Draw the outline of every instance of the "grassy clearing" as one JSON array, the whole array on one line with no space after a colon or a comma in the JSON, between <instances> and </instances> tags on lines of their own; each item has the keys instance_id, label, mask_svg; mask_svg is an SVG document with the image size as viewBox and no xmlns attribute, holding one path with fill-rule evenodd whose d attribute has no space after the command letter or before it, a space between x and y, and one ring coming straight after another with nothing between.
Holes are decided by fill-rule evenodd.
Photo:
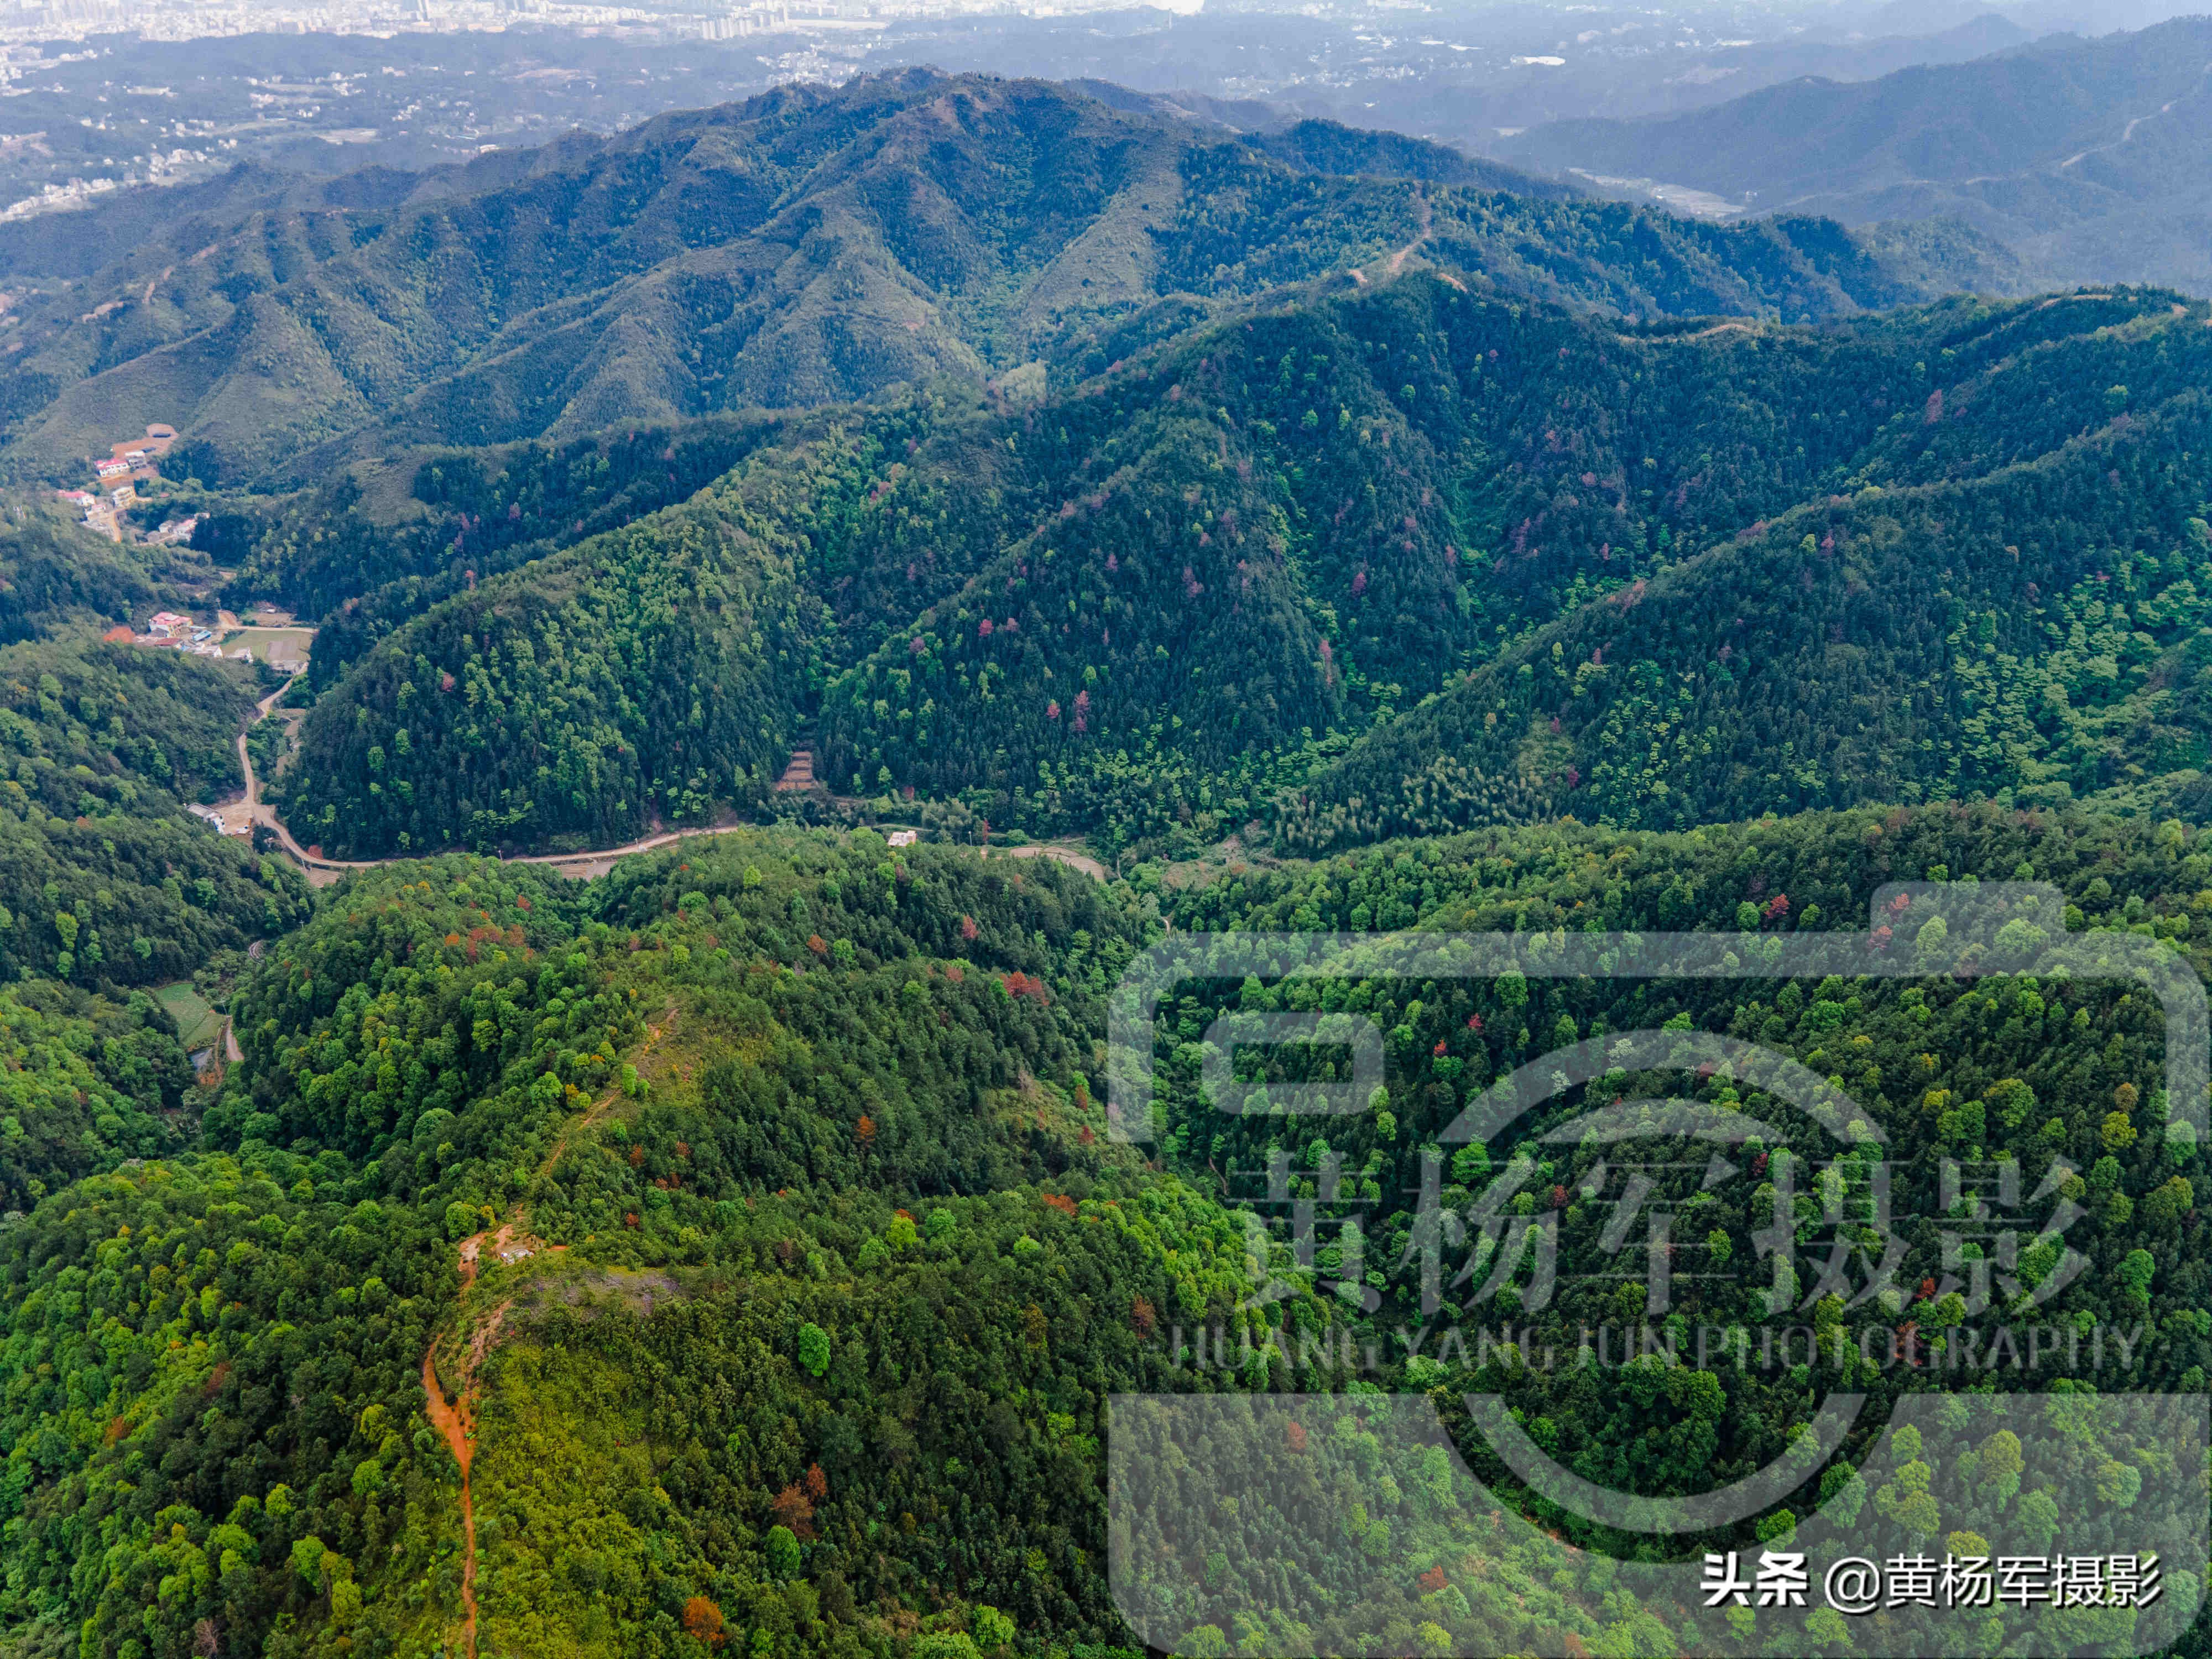
<instances>
[{"instance_id":1,"label":"grassy clearing","mask_svg":"<svg viewBox=\"0 0 2212 1659\"><path fill-rule=\"evenodd\" d=\"M177 1022L184 1047L189 1052L211 1046L219 1040L224 1018L198 994L190 981L181 981L155 988L155 996Z\"/></svg>"},{"instance_id":2,"label":"grassy clearing","mask_svg":"<svg viewBox=\"0 0 2212 1659\"><path fill-rule=\"evenodd\" d=\"M304 628L268 628L251 626L225 633L220 643L226 654L244 645L258 661L267 661L276 658L303 661L307 658L314 630Z\"/></svg>"}]
</instances>

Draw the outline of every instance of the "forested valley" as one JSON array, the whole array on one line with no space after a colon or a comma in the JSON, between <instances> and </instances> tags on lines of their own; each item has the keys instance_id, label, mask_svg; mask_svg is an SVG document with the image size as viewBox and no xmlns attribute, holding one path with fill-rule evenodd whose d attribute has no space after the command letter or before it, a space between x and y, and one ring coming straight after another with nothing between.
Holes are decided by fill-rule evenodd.
<instances>
[{"instance_id":1,"label":"forested valley","mask_svg":"<svg viewBox=\"0 0 2212 1659\"><path fill-rule=\"evenodd\" d=\"M2204 1654L2202 1448L2110 1413L2205 1393L2212 1348L2185 996L2212 962L2212 306L2160 290L1976 298L1970 235L1932 237L1909 276L1872 237L1813 219L1700 225L1323 122L1237 136L1048 84L913 73L656 120L423 198L295 211L274 197L174 233L210 254L177 279L158 245L85 282L143 302L27 306L9 362L0 572L0 1656L398 1659L1117 1659L1363 1654L1905 1651L1905 1626L1796 1607L1705 1607L1659 1569L1854 1529L1935 1557L2062 1548L2085 1515L2118 1515L2166 1565L2162 1600L1962 1615L1958 1650ZM191 392L156 505L197 519L188 544L98 536L57 510L82 434L153 386ZM1218 1541L1170 1548L1116 1507L1114 1426L1131 1395L1222 1408L1293 1476L1236 1498L1170 1456L1154 1520ZM220 616L260 604L315 626L304 671L132 643L157 607ZM1529 1478L1519 1447L1639 1503L1778 1480L1752 1510L1658 1538ZM1680 1364L1712 1330L1802 1329L1802 1361ZM1385 1412L1432 1407L1449 1445L1386 1446ZM2026 1370L1982 1346L1998 1318L2050 1338Z\"/></svg>"},{"instance_id":2,"label":"forested valley","mask_svg":"<svg viewBox=\"0 0 2212 1659\"><path fill-rule=\"evenodd\" d=\"M373 603L385 640L339 626L288 811L331 852L599 845L732 805L756 811L791 749L812 746L817 776L881 814L939 801L1007 831L1095 836L1109 852L1187 854L1254 823L1285 851L1550 816L1657 827L1868 801L1978 797L2021 803L2124 793L2138 810L2190 793L2205 758L2193 679L2206 526L2206 308L2152 293L1997 305L1963 301L1825 328L1646 329L1478 293L1441 268L1206 325L1041 404L945 382L797 420L690 497L434 601L413 617L388 588ZM428 459L416 491L441 503L470 477L443 559L500 562L518 530L571 514L575 495L540 493L586 469L532 449L479 464ZM709 672L732 688L720 713L689 692ZM726 658L732 628L760 641L745 662Z\"/></svg>"}]
</instances>

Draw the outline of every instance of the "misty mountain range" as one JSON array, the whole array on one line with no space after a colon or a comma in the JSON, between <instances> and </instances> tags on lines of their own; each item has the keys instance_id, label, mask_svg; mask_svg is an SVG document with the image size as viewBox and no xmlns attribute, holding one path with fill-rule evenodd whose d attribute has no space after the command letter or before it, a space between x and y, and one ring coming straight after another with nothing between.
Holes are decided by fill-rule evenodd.
<instances>
[{"instance_id":1,"label":"misty mountain range","mask_svg":"<svg viewBox=\"0 0 2212 1659\"><path fill-rule=\"evenodd\" d=\"M1725 214L1812 213L1853 224L1958 219L2014 251L2024 288L2115 282L2161 283L2203 293L2212 282L2212 20L2191 18L2096 40L2053 36L1960 64L1917 65L1863 83L1808 77L1772 86L1707 110L1661 118L1565 120L1498 141L1496 153L1513 164L1571 177L1623 181L1611 187L1634 195L1663 185L1710 194Z\"/></svg>"}]
</instances>

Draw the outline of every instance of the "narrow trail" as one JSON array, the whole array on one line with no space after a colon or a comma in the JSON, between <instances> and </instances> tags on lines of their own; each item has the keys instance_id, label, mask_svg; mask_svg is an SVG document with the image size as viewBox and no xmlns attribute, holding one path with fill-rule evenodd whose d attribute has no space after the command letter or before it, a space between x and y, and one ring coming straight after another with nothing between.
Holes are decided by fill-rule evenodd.
<instances>
[{"instance_id":1,"label":"narrow trail","mask_svg":"<svg viewBox=\"0 0 2212 1659\"><path fill-rule=\"evenodd\" d=\"M1613 337L1626 343L1638 344L1665 345L1705 340L1727 332L1738 331L1757 333L1759 330L1755 323L1739 319L1727 319L1691 332L1648 336L1616 333Z\"/></svg>"},{"instance_id":2,"label":"narrow trail","mask_svg":"<svg viewBox=\"0 0 2212 1659\"><path fill-rule=\"evenodd\" d=\"M568 1148L574 1136L604 1121L623 1097L619 1085L574 1115L562 1127L537 1172L541 1176L550 1176ZM648 1026L647 1037L632 1061L641 1071L663 1039L675 1030L679 1012L678 1004L672 1000L666 1005L660 1024Z\"/></svg>"},{"instance_id":3,"label":"narrow trail","mask_svg":"<svg viewBox=\"0 0 2212 1659\"><path fill-rule=\"evenodd\" d=\"M1418 233L1411 241L1394 252L1388 258L1387 273L1395 276L1401 272L1407 258L1431 235L1433 221L1432 205L1425 185L1419 188L1416 201L1419 216Z\"/></svg>"},{"instance_id":4,"label":"narrow trail","mask_svg":"<svg viewBox=\"0 0 2212 1659\"><path fill-rule=\"evenodd\" d=\"M2131 142L2137 128L2146 122L2168 114L2189 94L2184 94L2161 105L2156 110L2129 118L2119 138L2106 143L2094 146L2076 153L2059 163L2059 172L2070 168L2088 157L2121 148ZM2212 77L2212 64L2208 64L2200 73L2200 85L2204 78Z\"/></svg>"},{"instance_id":5,"label":"narrow trail","mask_svg":"<svg viewBox=\"0 0 2212 1659\"><path fill-rule=\"evenodd\" d=\"M477 1612L475 1589L476 1544L471 1486L474 1417L470 1386L473 1367L466 1364L467 1347L464 1348L464 1369L454 1405L447 1405L434 1365L435 1338L423 1356L422 1377L426 1400L426 1413L451 1450L461 1472L460 1504L463 1524L463 1552L461 1598L464 1609L464 1645L466 1659L475 1659ZM481 1232L461 1243L459 1252L463 1297L474 1284L477 1251L483 1236Z\"/></svg>"},{"instance_id":6,"label":"narrow trail","mask_svg":"<svg viewBox=\"0 0 2212 1659\"><path fill-rule=\"evenodd\" d=\"M1382 258L1382 275L1395 277L1401 272L1407 260L1431 235L1433 220L1433 209L1425 184L1419 186L1415 198L1418 217L1418 229L1413 239ZM1369 279L1364 269L1354 264L1348 270L1349 278L1356 286L1367 287ZM1464 284L1445 273L1443 279L1464 292Z\"/></svg>"},{"instance_id":7,"label":"narrow trail","mask_svg":"<svg viewBox=\"0 0 2212 1659\"><path fill-rule=\"evenodd\" d=\"M502 1301L460 1334L454 1403L448 1404L436 1368L437 1338L427 1348L421 1364L426 1415L453 1455L461 1474L463 1650L465 1659L476 1659L478 1612L476 1593L477 1544L473 1515L471 1474L476 1428L476 1382L478 1370L489 1352L514 1301ZM548 1243L528 1232L526 1212L520 1209L495 1233L483 1230L459 1243L456 1252L461 1283L459 1302L464 1304L477 1278L479 1264L487 1249L499 1261L518 1261L532 1255L564 1255L567 1245ZM623 1097L618 1086L573 1116L562 1128L538 1173L550 1174L567 1148L573 1135L604 1120ZM637 1052L635 1063L643 1063L675 1027L679 1008L672 1000Z\"/></svg>"},{"instance_id":8,"label":"narrow trail","mask_svg":"<svg viewBox=\"0 0 2212 1659\"><path fill-rule=\"evenodd\" d=\"M256 704L254 719L247 722L236 736L236 747L245 781L245 799L249 807L259 807L258 787L247 746L248 733L259 720L268 716L278 701L283 697L306 671L301 670ZM283 834L282 825L274 825L273 816L269 821Z\"/></svg>"},{"instance_id":9,"label":"narrow trail","mask_svg":"<svg viewBox=\"0 0 2212 1659\"><path fill-rule=\"evenodd\" d=\"M450 1449L461 1471L460 1504L463 1525L463 1553L461 1596L464 1611L464 1645L467 1659L475 1659L477 1613L474 1583L476 1548L470 1479L472 1424L469 1398L463 1393L458 1408L447 1405L434 1364L434 1343L423 1355L422 1378L428 1417Z\"/></svg>"},{"instance_id":10,"label":"narrow trail","mask_svg":"<svg viewBox=\"0 0 2212 1659\"><path fill-rule=\"evenodd\" d=\"M448 1405L435 1367L436 1339L426 1351L422 1365L426 1415L447 1443L460 1469L463 1542L461 1596L464 1611L464 1652L467 1659L476 1659L477 1610L475 1589L477 1552L472 1504L471 1470L476 1427L476 1377L513 1304L511 1298L499 1303L464 1333L459 1349L454 1404ZM561 1253L566 1246L549 1246L527 1233L526 1215L520 1210L494 1235L483 1231L461 1242L457 1249L463 1302L476 1282L480 1254L487 1248L503 1261L542 1252Z\"/></svg>"}]
</instances>

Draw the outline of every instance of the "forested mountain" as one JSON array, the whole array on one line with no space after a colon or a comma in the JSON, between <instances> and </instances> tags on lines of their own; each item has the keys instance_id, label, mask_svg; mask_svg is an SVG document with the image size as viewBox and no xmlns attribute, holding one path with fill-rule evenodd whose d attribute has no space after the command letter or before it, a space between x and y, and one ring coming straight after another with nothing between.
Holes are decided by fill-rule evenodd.
<instances>
[{"instance_id":1,"label":"forested mountain","mask_svg":"<svg viewBox=\"0 0 2212 1659\"><path fill-rule=\"evenodd\" d=\"M20 1213L88 1172L114 1168L127 1156L149 1157L179 1152L185 1142L176 1119L193 1077L173 1019L143 992L119 1000L100 996L47 979L0 985L0 1039L13 1059L0 1089L0 1207Z\"/></svg>"},{"instance_id":2,"label":"forested mountain","mask_svg":"<svg viewBox=\"0 0 2212 1659\"><path fill-rule=\"evenodd\" d=\"M852 795L957 796L1000 827L1199 845L1275 808L1286 847L1562 814L1668 825L1871 799L2082 795L2199 771L2205 721L2191 686L2206 498L2202 392L2212 361L2204 311L2154 292L2000 305L1962 302L1831 327L1638 328L1483 293L1443 267L1195 328L1066 394L1033 404L946 386L775 428L722 480L688 500L440 603L364 656L308 717L288 813L330 851L619 842L650 820L700 822L717 799L750 806L810 725L820 775ZM538 497L550 453L526 448L475 480L459 514L418 500L413 538L446 567L410 594L452 591L461 558L500 560L591 495ZM695 696L719 632L761 602L786 619L761 634L764 678L731 678L726 722ZM665 586L695 565L774 601ZM675 629L665 647L622 643L648 614ZM374 614L391 626L403 595L388 587Z\"/></svg>"},{"instance_id":3,"label":"forested mountain","mask_svg":"<svg viewBox=\"0 0 2212 1659\"><path fill-rule=\"evenodd\" d=\"M2212 410L2204 398L2212 353L2201 307L2145 312L2124 326L2052 337L2064 301L1963 323L1929 343L1945 368L1923 409L1905 410L1810 500L1529 635L1426 707L1369 738L1287 805L1282 835L1298 846L1535 813L1672 826L1872 799L1912 800L1976 795L2044 805L2110 791L2136 808L2177 791L2195 807L2208 757L2202 587L2212 580Z\"/></svg>"},{"instance_id":4,"label":"forested mountain","mask_svg":"<svg viewBox=\"0 0 2212 1659\"><path fill-rule=\"evenodd\" d=\"M204 1619L231 1651L319 1652L338 1636L390 1651L428 1651L459 1619L458 1469L425 1417L424 1357L456 1298L505 1297L530 1328L471 1386L466 1344L437 1350L441 1377L484 1390L473 1478L480 1651L683 1651L694 1596L730 1627L776 1631L792 1652L867 1653L908 1633L881 1603L915 1577L957 1597L957 1629L980 1602L1082 1641L1113 1638L1094 1498L1101 1389L1166 1373L1150 1310L1227 1305L1242 1273L1243 1234L1217 1206L1101 1142L1084 1079L1105 979L1136 947L1135 921L1079 876L1044 867L1004 878L958 853L888 860L879 837L840 844L763 838L646 864L586 892L462 859L357 878L238 991L250 1061L206 1120L218 1149L89 1182L67 1217L51 1206L4 1237L7 1274L26 1304L11 1360L54 1354L53 1392L18 1396L8 1431L45 1449L13 1514L43 1563L9 1594L12 1620L84 1625L90 1651L188 1644ZM472 1288L456 1278L452 1245L495 1213L556 1277L483 1257ZM105 1350L84 1347L78 1299L38 1296L90 1250ZM72 1432L62 1389L96 1389L101 1424ZM141 1620L157 1579L195 1561L188 1589ZM75 1518L88 1510L115 1529L112 1549ZM106 1551L100 1575L76 1570L84 1550Z\"/></svg>"},{"instance_id":5,"label":"forested mountain","mask_svg":"<svg viewBox=\"0 0 2212 1659\"><path fill-rule=\"evenodd\" d=\"M97 634L172 593L158 564L64 521L46 507L11 500L0 523L0 1228L81 1178L185 1149L197 1136L186 1116L198 1085L176 1018L149 990L235 970L254 944L306 920L308 889L296 870L216 834L184 813L183 804L215 799L239 781L236 735L253 705L241 665L106 644Z\"/></svg>"},{"instance_id":6,"label":"forested mountain","mask_svg":"<svg viewBox=\"0 0 2212 1659\"><path fill-rule=\"evenodd\" d=\"M605 141L572 140L478 169L407 192L391 178L276 192L224 191L64 289L27 295L4 381L7 459L20 474L50 474L157 420L180 429L170 471L206 480L319 478L334 464L411 443L486 444L743 409L838 402L945 373L974 379L1086 352L1091 326L1180 295L1205 310L1390 255L1437 222L1456 262L1513 288L1631 312L1838 313L1928 293L1820 229L1717 233L1595 204L1502 192L1511 176L1431 147L1310 124L1249 145L1156 112L1115 110L1060 86L914 72L828 89L789 88L724 109L662 117ZM1633 273L1613 269L1609 246L1626 235L1646 246Z\"/></svg>"},{"instance_id":7,"label":"forested mountain","mask_svg":"<svg viewBox=\"0 0 2212 1659\"><path fill-rule=\"evenodd\" d=\"M304 918L306 890L295 870L209 831L183 813L179 803L212 799L240 779L234 738L252 704L234 669L197 658L62 638L0 647L0 981L36 973L107 990L186 979L219 951L238 951Z\"/></svg>"},{"instance_id":8,"label":"forested mountain","mask_svg":"<svg viewBox=\"0 0 2212 1659\"><path fill-rule=\"evenodd\" d=\"M15 499L0 509L0 644L31 639L57 626L73 623L106 625L126 620L155 593L148 572L112 548L66 525L57 512Z\"/></svg>"},{"instance_id":9,"label":"forested mountain","mask_svg":"<svg viewBox=\"0 0 2212 1659\"><path fill-rule=\"evenodd\" d=\"M1754 213L1820 213L1853 224L1956 219L2002 242L2018 256L2024 287L2122 281L2167 284L2201 295L2212 292L2212 266L2200 228L2207 209L2205 158L2212 143L2212 106L2203 68L2212 58L2212 22L2200 15L2094 40L2060 35L1960 64L1908 67L1869 82L1841 82L1810 76L1766 88L1708 110L1632 120L1587 118L1549 124L1498 143L1498 154L1518 165L1698 188Z\"/></svg>"},{"instance_id":10,"label":"forested mountain","mask_svg":"<svg viewBox=\"0 0 2212 1659\"><path fill-rule=\"evenodd\" d=\"M323 617L313 658L318 690L391 628L479 580L687 498L787 429L782 418L750 411L665 425L644 425L558 445L535 443L426 451L412 465L343 472L320 485L274 498L215 496L195 532L195 547L232 568L228 587L234 595L270 598L302 613Z\"/></svg>"},{"instance_id":11,"label":"forested mountain","mask_svg":"<svg viewBox=\"0 0 2212 1659\"><path fill-rule=\"evenodd\" d=\"M1104 1143L1085 1074L1111 978L1146 933L1131 895L1045 866L1008 873L954 848L895 854L866 835L746 836L641 860L589 889L459 857L353 878L238 991L250 1054L205 1118L209 1149L87 1180L0 1237L15 1317L8 1434L32 1454L13 1492L11 1620L103 1655L190 1650L425 1652L458 1638L468 1561L479 1651L696 1653L720 1632L801 1656L1126 1642L1103 1580L1098 1438L1112 1389L1266 1389L1295 1385L1288 1354L1205 1372L1169 1366L1164 1322L1268 1320L1331 1343L1411 1320L1421 1291L1413 1206L1441 1127L1555 1025L1749 1031L1814 1063L1845 1051L1863 1108L1971 1100L1972 1112L1887 1114L1894 1166L1934 1172L1923 1148L2013 1148L2033 1179L2054 1159L2084 1170L2092 1212L2064 1241L2087 1264L2059 1306L2167 1333L2130 1347L2123 1383L2166 1388L2206 1363L2188 1157L2155 1133L2156 1030L2115 990L2026 981L1765 987L1394 985L1381 1015L1406 1023L1382 1113L1332 1123L1326 1149L1370 1206L1372 1311L1363 1314L1279 1251L1291 1298L1237 1312L1254 1280L1221 1171L1321 1161L1291 1119L1221 1120L1172 1085L1160 1173ZM1663 836L1586 830L1493 831L1212 884L1178 903L1186 927L1442 924L1538 930L1588 911L1612 927L1738 926L1742 893L1794 895L1791 919L1851 925L1883 880L2033 870L2079 900L2081 925L2160 933L2192 952L2205 858L2189 831L1942 807ZM1696 1452L1646 1437L1632 1399L1445 1346L1443 1359L1393 1358L1382 1381L1509 1390L1527 1419L1574 1436L1587 1474L1674 1492L1771 1458L1806 1409L1790 1372L1708 1371ZM1411 1491L1372 1498L1415 1558L1366 1593L1466 1644L1535 1621L1599 1642L1627 1613L1572 1571L1516 1596L1464 1565L1464 1526ZM1705 1249L1748 1254L1769 1186L1689 1201ZM1164 1040L1275 994L1253 982L1203 992L1162 1014ZM473 1543L462 1543L462 1473L432 1417L456 1398L471 1413ZM1612 1289L1595 1280L1536 1316L1541 1334L1614 1317ZM1838 1493L1872 1425L1832 1466L1806 1465L1798 1513ZM1716 1277L1680 1316L1740 1320L1744 1291ZM1565 1212L1562 1249L1601 1258L1598 1208ZM1574 1544L1601 1550L1621 1540L1528 1498ZM1451 1161L1449 1202L1493 1165L1480 1145ZM1561 1184L1603 1181L1587 1146L1558 1168ZM1901 1283L1938 1273L1932 1234L1900 1269ZM2164 1271L2136 1271L2144 1239L2172 1245ZM1665 1628L1688 1610L1656 1602L1633 1614ZM1928 1301L1922 1321L1936 1340L1956 1314ZM1759 1112L1719 1077L1706 1096ZM1998 1530L1996 1508L1943 1519ZM1902 1373L1872 1370L1885 1410ZM2022 1497L2066 1476L2027 1470Z\"/></svg>"},{"instance_id":12,"label":"forested mountain","mask_svg":"<svg viewBox=\"0 0 2212 1659\"><path fill-rule=\"evenodd\" d=\"M1524 1442L1614 1492L1679 1498L1778 1471L1756 1512L1669 1539L1681 1559L1849 1534L1873 1555L2051 1551L2109 1520L2168 1569L2155 1606L1979 1608L1974 1650L2205 1653L2193 1449L2104 1416L2138 1395L2202 1395L2212 1357L2197 1144L2158 999L2106 972L2212 965L2212 307L2149 288L1912 303L1961 243L1801 217L1720 230L1511 181L1433 147L1310 123L1237 138L1133 99L920 75L774 96L344 203L239 180L197 201L176 312L27 307L19 462L108 395L189 394L194 566L11 504L0 551L0 1656L271 1659L1140 1659L1141 1654L1850 1652L1833 1608L1710 1608L1651 1577L1652 1538L1538 1491L1472 1417L1493 1395ZM213 834L183 806L233 793L258 670L103 640L154 606L267 599L321 618L295 757L265 787L305 859ZM1150 1106L1108 1121L1108 1011L1139 954L1216 933L1423 929L1488 934L1522 967L1468 978L1244 972L1198 955L1152 1013ZM1147 1516L1109 1513L1109 1401L1130 1395L1209 1395L1291 1460L1288 1494L1222 1489L1197 1445L1145 1462L1146 1492L1206 1547L1135 1548ZM1667 1364L1708 1328L1808 1332L1834 1356ZM1459 1453L1382 1443L1389 1395L1426 1395ZM1719 975L1653 973L1652 934L1704 935ZM1996 1320L2051 1335L2026 1371L1978 1355ZM1538 1367L1494 1339L1577 1355L1597 1328L1644 1356ZM1324 1022L1265 1052L1218 1022L1274 1013ZM1292 1090L1353 1082L1361 1097L1322 1120L1288 1108ZM1490 1127L1517 1074L1565 1092ZM161 288L159 235L110 270ZM1847 1394L1867 1405L1831 1446L1815 1418ZM662 826L716 832L614 853ZM817 787L773 787L803 750Z\"/></svg>"},{"instance_id":13,"label":"forested mountain","mask_svg":"<svg viewBox=\"0 0 2212 1659\"><path fill-rule=\"evenodd\" d=\"M538 160L534 152L502 151L458 167L433 167L418 173L373 166L329 178L310 178L262 163L244 161L203 184L122 191L95 211L0 224L0 273L20 279L93 278L118 270L128 259L189 253L218 240L317 213L395 209L412 198L471 195L507 182Z\"/></svg>"},{"instance_id":14,"label":"forested mountain","mask_svg":"<svg viewBox=\"0 0 2212 1659\"><path fill-rule=\"evenodd\" d=\"M700 820L718 799L758 804L788 757L799 723L818 605L793 582L789 554L709 511L685 506L548 559L438 607L370 656L346 682L349 696L391 711L392 725L345 719L337 699L312 714L303 765L294 769L290 817L304 834L336 846L491 844L523 836L592 847L621 842L654 807ZM343 823L329 766L350 784Z\"/></svg>"}]
</instances>

